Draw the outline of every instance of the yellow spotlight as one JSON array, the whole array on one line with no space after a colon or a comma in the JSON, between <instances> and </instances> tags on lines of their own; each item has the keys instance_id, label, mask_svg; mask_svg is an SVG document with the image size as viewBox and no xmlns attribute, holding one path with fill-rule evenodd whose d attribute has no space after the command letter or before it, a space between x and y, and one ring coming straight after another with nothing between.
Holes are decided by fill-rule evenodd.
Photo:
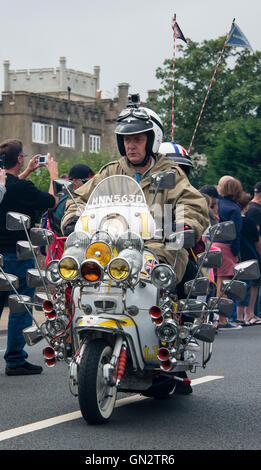
<instances>
[{"instance_id":1,"label":"yellow spotlight","mask_svg":"<svg viewBox=\"0 0 261 470\"><path fill-rule=\"evenodd\" d=\"M90 245L89 246L86 252L86 258L89 259L95 259L100 262L102 266L106 266L109 262L111 259L112 255L112 251L110 247L107 243L103 242L95 242Z\"/></svg>"},{"instance_id":2,"label":"yellow spotlight","mask_svg":"<svg viewBox=\"0 0 261 470\"><path fill-rule=\"evenodd\" d=\"M108 273L111 278L118 281L122 281L128 278L130 274L131 270L130 266L128 262L128 261L123 258L114 258L110 263L108 267Z\"/></svg>"},{"instance_id":3,"label":"yellow spotlight","mask_svg":"<svg viewBox=\"0 0 261 470\"><path fill-rule=\"evenodd\" d=\"M69 280L74 279L77 275L79 271L79 264L77 260L75 258L71 257L65 257L60 260L59 265L59 270L60 274L64 279Z\"/></svg>"}]
</instances>

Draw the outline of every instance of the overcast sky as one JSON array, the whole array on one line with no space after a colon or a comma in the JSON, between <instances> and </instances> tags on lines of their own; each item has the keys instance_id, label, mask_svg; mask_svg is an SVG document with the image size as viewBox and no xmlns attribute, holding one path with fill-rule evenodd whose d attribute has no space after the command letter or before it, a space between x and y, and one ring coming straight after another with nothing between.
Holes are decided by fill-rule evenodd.
<instances>
[{"instance_id":1,"label":"overcast sky","mask_svg":"<svg viewBox=\"0 0 261 470\"><path fill-rule=\"evenodd\" d=\"M160 88L160 83L155 76L157 67L162 66L164 59L173 56L173 35L171 25L172 18L176 12L177 21L185 37L197 42L207 39L215 39L228 33L234 18L254 50L261 50L260 22L261 18L261 0L106 0L22 0L1 1L0 81L0 91L3 91L3 60L10 60L10 69L21 69L58 67L60 55L67 58L67 67L92 74L94 65L101 66L101 83L102 97L113 97L117 95L118 83L125 82L130 83L130 93L140 93L142 99L147 99L147 90Z\"/></svg>"}]
</instances>

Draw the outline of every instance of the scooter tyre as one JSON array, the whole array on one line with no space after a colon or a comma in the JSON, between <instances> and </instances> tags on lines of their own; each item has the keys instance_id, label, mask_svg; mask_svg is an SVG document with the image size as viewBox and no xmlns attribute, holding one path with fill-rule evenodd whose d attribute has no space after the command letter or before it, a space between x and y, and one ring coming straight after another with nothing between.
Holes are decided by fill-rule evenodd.
<instances>
[{"instance_id":1,"label":"scooter tyre","mask_svg":"<svg viewBox=\"0 0 261 470\"><path fill-rule=\"evenodd\" d=\"M102 424L108 422L113 411L116 399L117 391L116 386L112 387L105 383L103 376L102 365L109 362L112 354L112 348L103 340L98 339L88 343L82 357L79 369L78 382L78 395L81 412L84 418L88 424Z\"/></svg>"}]
</instances>

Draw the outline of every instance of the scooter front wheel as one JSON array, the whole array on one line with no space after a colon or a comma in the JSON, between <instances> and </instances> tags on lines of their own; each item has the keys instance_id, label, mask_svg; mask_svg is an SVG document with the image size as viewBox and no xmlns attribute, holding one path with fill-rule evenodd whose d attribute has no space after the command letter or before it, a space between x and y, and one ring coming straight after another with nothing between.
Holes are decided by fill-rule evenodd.
<instances>
[{"instance_id":1,"label":"scooter front wheel","mask_svg":"<svg viewBox=\"0 0 261 470\"><path fill-rule=\"evenodd\" d=\"M111 386L106 383L103 374L103 366L111 361L112 349L104 340L94 340L87 345L84 351L79 368L78 383L78 395L81 412L85 420L90 424L101 424L107 422L110 418L114 408L117 392L116 386Z\"/></svg>"}]
</instances>

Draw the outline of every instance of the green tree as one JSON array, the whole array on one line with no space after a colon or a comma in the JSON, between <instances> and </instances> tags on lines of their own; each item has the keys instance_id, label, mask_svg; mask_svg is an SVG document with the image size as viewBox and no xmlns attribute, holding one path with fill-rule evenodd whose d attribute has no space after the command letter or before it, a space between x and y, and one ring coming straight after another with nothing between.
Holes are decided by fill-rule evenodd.
<instances>
[{"instance_id":1,"label":"green tree","mask_svg":"<svg viewBox=\"0 0 261 470\"><path fill-rule=\"evenodd\" d=\"M207 155L208 159L208 171L206 176L206 180L214 184L216 184L222 175L229 174L240 180L244 190L252 193L254 185L257 181L261 181L261 118L250 117L246 119L242 118L234 121L230 121L225 124L222 131L218 135L212 148Z\"/></svg>"},{"instance_id":2,"label":"green tree","mask_svg":"<svg viewBox=\"0 0 261 470\"><path fill-rule=\"evenodd\" d=\"M254 115L259 117L261 112L260 106L261 100L261 53L258 51L254 54L243 48L233 48L226 46L207 100L197 131L192 148L190 153L206 153L206 149L211 146L221 131L225 123L246 116ZM216 65L226 37L221 37L215 40L205 40L200 44L189 39L186 45L181 44L177 46L178 53L175 62L174 114L175 120L174 137L175 141L188 148ZM171 140L172 116L172 90L173 80L172 59L166 59L161 67L157 69L156 76L161 82L161 87L158 91L158 98L157 103L148 101L148 106L152 105L162 118L165 130L165 140Z\"/></svg>"}]
</instances>

